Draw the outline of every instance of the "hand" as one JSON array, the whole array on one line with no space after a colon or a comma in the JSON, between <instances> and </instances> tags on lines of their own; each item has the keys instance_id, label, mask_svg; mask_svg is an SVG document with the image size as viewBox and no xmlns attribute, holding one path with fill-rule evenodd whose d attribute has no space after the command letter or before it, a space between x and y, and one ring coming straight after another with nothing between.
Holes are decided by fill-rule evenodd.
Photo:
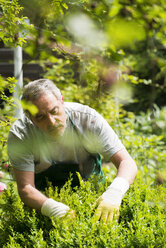
<instances>
[{"instance_id":1,"label":"hand","mask_svg":"<svg viewBox=\"0 0 166 248\"><path fill-rule=\"evenodd\" d=\"M112 221L114 216L118 219L119 217L119 208L121 204L123 197L126 191L128 190L129 186L129 182L123 178L119 177L118 177L114 179L112 183L97 201L96 203L98 207L96 212L98 221L99 220L104 220L106 224L107 223L110 221Z\"/></svg>"},{"instance_id":2,"label":"hand","mask_svg":"<svg viewBox=\"0 0 166 248\"><path fill-rule=\"evenodd\" d=\"M52 217L55 222L57 218L61 218L62 217L66 218L68 211L69 213L70 208L66 205L60 202L58 202L50 198L46 200L43 204L41 208L41 213L46 216L51 217Z\"/></svg>"},{"instance_id":3,"label":"hand","mask_svg":"<svg viewBox=\"0 0 166 248\"><path fill-rule=\"evenodd\" d=\"M120 214L119 213L119 206L111 204L112 203L105 201L107 200L103 200L102 195L97 201L96 203L97 205L98 206L96 211L97 219L98 220L102 221L107 224L107 223L112 221L114 216L118 219Z\"/></svg>"},{"instance_id":4,"label":"hand","mask_svg":"<svg viewBox=\"0 0 166 248\"><path fill-rule=\"evenodd\" d=\"M69 210L66 216L68 218L76 219L74 218L76 218L76 214L75 210Z\"/></svg>"},{"instance_id":5,"label":"hand","mask_svg":"<svg viewBox=\"0 0 166 248\"><path fill-rule=\"evenodd\" d=\"M73 222L76 218L76 214L75 210L69 210L66 214L66 215L60 218L60 221L64 222L68 224L69 222L69 224L73 223Z\"/></svg>"}]
</instances>

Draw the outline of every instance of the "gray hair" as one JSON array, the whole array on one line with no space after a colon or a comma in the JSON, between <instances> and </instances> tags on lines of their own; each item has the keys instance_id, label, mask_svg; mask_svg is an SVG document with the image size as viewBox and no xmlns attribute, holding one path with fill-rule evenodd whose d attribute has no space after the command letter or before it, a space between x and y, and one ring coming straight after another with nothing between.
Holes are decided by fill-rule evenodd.
<instances>
[{"instance_id":1,"label":"gray hair","mask_svg":"<svg viewBox=\"0 0 166 248\"><path fill-rule=\"evenodd\" d=\"M32 101L36 99L44 93L48 92L52 92L57 98L58 100L62 101L62 96L60 91L52 81L48 79L39 79L37 80L29 82L24 88L22 98L22 100L28 101Z\"/></svg>"}]
</instances>

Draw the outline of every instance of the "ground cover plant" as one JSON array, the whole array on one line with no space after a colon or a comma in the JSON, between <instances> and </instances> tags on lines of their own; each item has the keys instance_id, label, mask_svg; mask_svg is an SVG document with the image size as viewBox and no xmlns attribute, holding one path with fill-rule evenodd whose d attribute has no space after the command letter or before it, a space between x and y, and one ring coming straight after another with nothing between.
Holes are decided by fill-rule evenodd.
<instances>
[{"instance_id":1,"label":"ground cover plant","mask_svg":"<svg viewBox=\"0 0 166 248\"><path fill-rule=\"evenodd\" d=\"M100 183L82 182L80 177L81 186L73 191L71 188L71 180L59 191L49 186L46 191L46 195L69 205L71 209L74 209L76 213L76 219L51 221L49 218L45 217L33 210L31 210L22 203L16 191L15 186L11 184L1 200L0 242L0 246L4 248L7 247L13 248L18 247L93 247L165 247L166 229L165 230L166 220L166 189L161 186L154 185L151 179L144 181L143 174L139 172L137 178L123 200L120 217L118 221L114 218L113 222L107 225L96 221L95 214L94 203L97 198L104 190L106 186L111 180L114 176L115 170L111 172L109 168L105 166L106 185Z\"/></svg>"}]
</instances>

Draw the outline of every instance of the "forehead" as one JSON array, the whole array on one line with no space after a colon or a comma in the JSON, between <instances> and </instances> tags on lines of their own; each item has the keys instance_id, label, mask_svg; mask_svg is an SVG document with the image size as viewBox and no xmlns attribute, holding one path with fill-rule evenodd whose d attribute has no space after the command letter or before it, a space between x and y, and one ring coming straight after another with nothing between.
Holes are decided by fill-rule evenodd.
<instances>
[{"instance_id":1,"label":"forehead","mask_svg":"<svg viewBox=\"0 0 166 248\"><path fill-rule=\"evenodd\" d=\"M37 107L40 113L41 112L47 112L51 110L53 108L57 106L57 107L60 106L61 103L57 98L52 92L45 92L47 93L43 93L33 101L33 105L34 103Z\"/></svg>"}]
</instances>

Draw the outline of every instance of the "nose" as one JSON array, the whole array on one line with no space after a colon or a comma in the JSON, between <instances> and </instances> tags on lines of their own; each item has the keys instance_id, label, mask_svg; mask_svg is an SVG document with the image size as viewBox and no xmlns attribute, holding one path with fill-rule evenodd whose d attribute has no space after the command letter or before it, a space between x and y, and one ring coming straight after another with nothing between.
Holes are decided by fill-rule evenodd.
<instances>
[{"instance_id":1,"label":"nose","mask_svg":"<svg viewBox=\"0 0 166 248\"><path fill-rule=\"evenodd\" d=\"M47 118L48 124L50 126L55 126L56 121L54 117L54 115L53 117L50 113Z\"/></svg>"}]
</instances>

